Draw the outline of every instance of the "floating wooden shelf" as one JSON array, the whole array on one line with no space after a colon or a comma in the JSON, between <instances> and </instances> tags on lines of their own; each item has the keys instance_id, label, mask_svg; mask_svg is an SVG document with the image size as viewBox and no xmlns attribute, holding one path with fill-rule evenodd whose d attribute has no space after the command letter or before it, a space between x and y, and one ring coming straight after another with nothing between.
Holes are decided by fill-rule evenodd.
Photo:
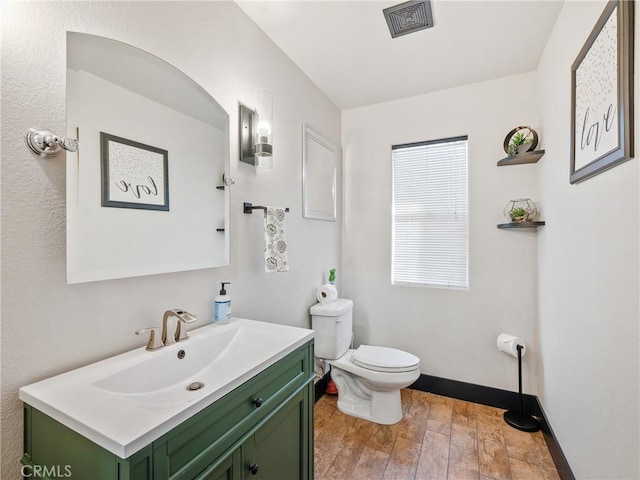
<instances>
[{"instance_id":1,"label":"floating wooden shelf","mask_svg":"<svg viewBox=\"0 0 640 480\"><path fill-rule=\"evenodd\" d=\"M537 228L545 225L545 221L537 221L533 222L513 222L501 224L497 224L497 228L501 229L520 228Z\"/></svg>"},{"instance_id":2,"label":"floating wooden shelf","mask_svg":"<svg viewBox=\"0 0 640 480\"><path fill-rule=\"evenodd\" d=\"M535 163L545 154L545 150L535 150L537 151L528 152L520 154L509 156L497 162L498 167L499 166L515 165L522 164Z\"/></svg>"}]
</instances>

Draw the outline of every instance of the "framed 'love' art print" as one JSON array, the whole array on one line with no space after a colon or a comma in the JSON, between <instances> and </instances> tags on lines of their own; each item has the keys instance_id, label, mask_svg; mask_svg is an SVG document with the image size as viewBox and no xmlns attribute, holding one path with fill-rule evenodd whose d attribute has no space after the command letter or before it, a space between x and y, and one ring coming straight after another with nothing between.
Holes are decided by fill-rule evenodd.
<instances>
[{"instance_id":1,"label":"framed 'love' art print","mask_svg":"<svg viewBox=\"0 0 640 480\"><path fill-rule=\"evenodd\" d=\"M106 133L101 132L102 192L102 207L109 207L169 211L168 166L168 152L165 150Z\"/></svg>"},{"instance_id":2,"label":"framed 'love' art print","mask_svg":"<svg viewBox=\"0 0 640 480\"><path fill-rule=\"evenodd\" d=\"M572 66L571 145L570 183L574 184L588 179L633 157L633 123L634 119L633 104L633 37L634 2L625 0L610 0Z\"/></svg>"}]
</instances>

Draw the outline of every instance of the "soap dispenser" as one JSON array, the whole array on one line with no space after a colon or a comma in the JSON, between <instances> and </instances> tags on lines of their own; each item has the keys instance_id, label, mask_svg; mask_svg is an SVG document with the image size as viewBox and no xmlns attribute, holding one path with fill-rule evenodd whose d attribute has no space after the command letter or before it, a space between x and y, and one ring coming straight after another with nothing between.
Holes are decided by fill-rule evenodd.
<instances>
[{"instance_id":1,"label":"soap dispenser","mask_svg":"<svg viewBox=\"0 0 640 480\"><path fill-rule=\"evenodd\" d=\"M230 282L221 282L222 287L220 291L218 296L216 296L214 304L214 322L218 324L222 324L229 323L231 315L231 297L227 293L224 286L230 284Z\"/></svg>"},{"instance_id":2,"label":"soap dispenser","mask_svg":"<svg viewBox=\"0 0 640 480\"><path fill-rule=\"evenodd\" d=\"M336 283L336 270L337 269L333 268L329 270L328 284L335 285Z\"/></svg>"}]
</instances>

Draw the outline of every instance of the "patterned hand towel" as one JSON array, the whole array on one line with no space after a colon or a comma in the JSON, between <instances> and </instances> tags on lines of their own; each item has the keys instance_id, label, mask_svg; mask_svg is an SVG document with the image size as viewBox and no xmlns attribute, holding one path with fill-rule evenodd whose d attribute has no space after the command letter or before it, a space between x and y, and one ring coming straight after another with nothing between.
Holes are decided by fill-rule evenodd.
<instances>
[{"instance_id":1,"label":"patterned hand towel","mask_svg":"<svg viewBox=\"0 0 640 480\"><path fill-rule=\"evenodd\" d=\"M287 255L287 247L284 228L285 209L277 207L267 207L265 214L265 271L268 273L281 272L285 272L289 271L289 265Z\"/></svg>"}]
</instances>

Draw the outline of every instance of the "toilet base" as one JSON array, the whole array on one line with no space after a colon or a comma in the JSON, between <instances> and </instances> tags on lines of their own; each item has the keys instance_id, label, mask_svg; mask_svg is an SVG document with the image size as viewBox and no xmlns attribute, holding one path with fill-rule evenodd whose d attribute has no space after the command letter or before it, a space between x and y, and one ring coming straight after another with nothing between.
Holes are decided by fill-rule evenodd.
<instances>
[{"instance_id":1,"label":"toilet base","mask_svg":"<svg viewBox=\"0 0 640 480\"><path fill-rule=\"evenodd\" d=\"M400 392L399 390L387 392L372 392L371 399L354 398L353 396L341 394L339 389L337 406L340 411L346 414L376 423L386 425L396 424L402 420L403 416Z\"/></svg>"},{"instance_id":2,"label":"toilet base","mask_svg":"<svg viewBox=\"0 0 640 480\"><path fill-rule=\"evenodd\" d=\"M332 365L332 377L338 388L338 409L343 413L370 421L375 423L387 425L398 423L403 417L400 388L409 385L388 386L383 390L372 390L364 379L359 378Z\"/></svg>"}]
</instances>

